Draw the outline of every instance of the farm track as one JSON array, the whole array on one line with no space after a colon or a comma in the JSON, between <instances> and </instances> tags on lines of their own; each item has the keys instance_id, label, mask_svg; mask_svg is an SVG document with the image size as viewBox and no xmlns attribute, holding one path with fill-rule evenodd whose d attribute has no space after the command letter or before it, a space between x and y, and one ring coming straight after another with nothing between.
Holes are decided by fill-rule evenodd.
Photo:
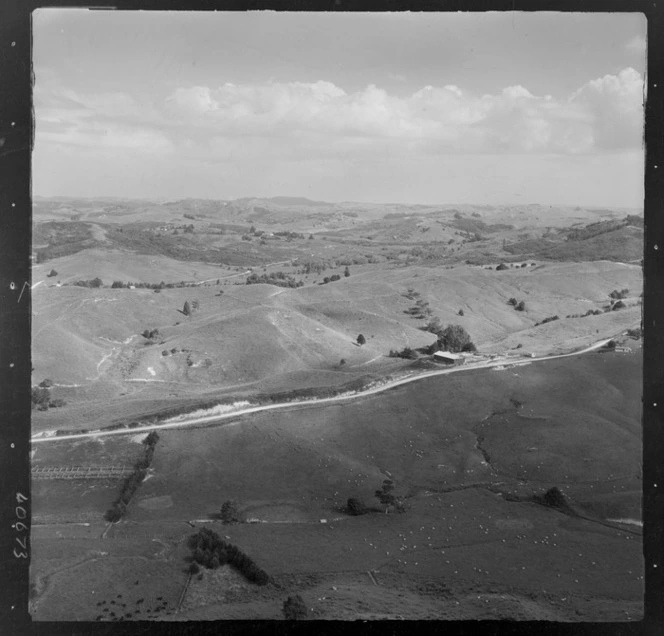
<instances>
[{"instance_id":1,"label":"farm track","mask_svg":"<svg viewBox=\"0 0 664 636\"><path fill-rule=\"evenodd\" d=\"M82 433L44 437L31 437L31 443L39 443L77 439L96 438L104 436L123 434L135 434L146 431L174 428L183 428L199 424L214 423L254 413L279 409L310 408L337 402L343 402L375 395L409 383L456 372L470 371L502 366L510 367L533 363L570 357L590 352L598 349L606 344L611 338L605 338L581 350L569 353L551 355L514 361L498 360L466 366L461 366L416 374L388 382L358 393L304 401L262 405L220 415L206 416L189 420L183 420L127 429L117 429L109 431L100 430L96 432Z\"/></svg>"}]
</instances>

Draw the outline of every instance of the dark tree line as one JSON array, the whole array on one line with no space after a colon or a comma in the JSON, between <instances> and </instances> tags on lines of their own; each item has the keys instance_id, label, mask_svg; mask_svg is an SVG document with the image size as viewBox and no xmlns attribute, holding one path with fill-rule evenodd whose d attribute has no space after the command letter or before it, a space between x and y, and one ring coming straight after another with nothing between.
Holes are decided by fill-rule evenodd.
<instances>
[{"instance_id":1,"label":"dark tree line","mask_svg":"<svg viewBox=\"0 0 664 636\"><path fill-rule=\"evenodd\" d=\"M133 472L127 478L123 484L120 494L112 506L105 514L105 519L110 522L118 522L125 514L128 506L133 496L138 488L145 478L154 454L154 449L159 439L159 437L156 431L151 431L143 441L145 448L143 457L135 463Z\"/></svg>"},{"instance_id":2,"label":"dark tree line","mask_svg":"<svg viewBox=\"0 0 664 636\"><path fill-rule=\"evenodd\" d=\"M259 585L266 585L270 580L269 575L252 560L249 556L234 545L222 539L213 531L202 527L196 534L190 536L188 544L192 551L192 563L190 572L195 564L211 569L215 569L225 564L229 564L238 571L248 580Z\"/></svg>"}]
</instances>

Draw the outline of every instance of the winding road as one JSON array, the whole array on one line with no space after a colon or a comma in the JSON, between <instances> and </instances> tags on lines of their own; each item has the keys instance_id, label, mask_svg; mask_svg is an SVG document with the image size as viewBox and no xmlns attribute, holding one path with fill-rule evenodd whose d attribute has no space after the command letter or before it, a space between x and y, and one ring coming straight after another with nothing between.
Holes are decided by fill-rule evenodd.
<instances>
[{"instance_id":1,"label":"winding road","mask_svg":"<svg viewBox=\"0 0 664 636\"><path fill-rule=\"evenodd\" d=\"M562 354L549 355L536 358L523 358L513 361L504 359L443 369L421 373L386 382L378 386L353 394L277 404L270 404L247 408L226 413L148 425L129 429L104 430L55 436L36 436L31 438L31 443L40 443L101 437L113 435L129 434L134 435L155 430L174 428L184 428L189 426L225 420L260 412L282 409L291 409L301 407L310 408L337 402L345 402L378 394L409 383L437 376L458 372L469 371L494 367L521 366L536 362L559 359L584 354L599 349L612 339L606 338L578 351Z\"/></svg>"}]
</instances>

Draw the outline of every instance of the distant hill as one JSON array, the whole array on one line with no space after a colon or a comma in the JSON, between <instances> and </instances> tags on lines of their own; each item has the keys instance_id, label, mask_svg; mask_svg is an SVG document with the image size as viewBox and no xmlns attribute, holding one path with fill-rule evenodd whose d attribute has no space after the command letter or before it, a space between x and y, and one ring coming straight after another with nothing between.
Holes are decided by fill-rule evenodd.
<instances>
[{"instance_id":1,"label":"distant hill","mask_svg":"<svg viewBox=\"0 0 664 636\"><path fill-rule=\"evenodd\" d=\"M265 200L277 205L292 206L324 206L329 207L335 204L325 202L312 200L302 197L296 197L278 196L268 198Z\"/></svg>"},{"instance_id":2,"label":"distant hill","mask_svg":"<svg viewBox=\"0 0 664 636\"><path fill-rule=\"evenodd\" d=\"M557 234L548 234L540 238L532 238L503 246L506 252L523 257L562 261L590 261L605 260L626 262L637 260L643 257L643 230L642 217L631 215L620 221L608 221L593 223L583 227L566 228Z\"/></svg>"}]
</instances>

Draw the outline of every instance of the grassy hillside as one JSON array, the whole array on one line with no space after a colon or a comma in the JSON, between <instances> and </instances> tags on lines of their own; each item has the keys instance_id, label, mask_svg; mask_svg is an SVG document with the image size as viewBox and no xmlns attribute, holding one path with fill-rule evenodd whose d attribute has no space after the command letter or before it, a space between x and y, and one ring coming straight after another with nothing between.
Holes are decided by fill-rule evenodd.
<instances>
[{"instance_id":1,"label":"grassy hillside","mask_svg":"<svg viewBox=\"0 0 664 636\"><path fill-rule=\"evenodd\" d=\"M93 621L102 601L118 576L129 571L137 586L119 590L126 608L162 593L172 606L186 582L184 540L194 527L206 526L227 537L266 569L278 585L259 592L217 569L192 579L180 614L182 618L276 618L287 593L304 595L313 617L331 619L381 618L473 618L588 621L638 619L642 612L643 570L640 536L609 519L640 516L640 351L627 354L597 353L505 371L474 371L420 381L373 397L323 408L307 407L255 415L224 426L161 432L149 479L141 485L123 522L109 529L107 541L99 544L100 525L94 531L69 525L59 526L70 539L37 536L32 572L37 588L35 618L63 618L70 610ZM36 480L32 491L41 519L94 523L114 489ZM140 437L40 446L34 460L39 465L103 464L112 457L130 457L138 452ZM341 511L348 497L356 497L371 505L377 504L374 492L388 475L408 507L404 514L380 512L352 518ZM554 485L563 492L572 514L534 503L533 498ZM243 518L258 522L224 525L217 519L222 502L234 499ZM97 560L99 549L107 553L97 570L96 597L89 596L90 568L82 552ZM159 579L165 576L180 585L159 586Z\"/></svg>"},{"instance_id":2,"label":"grassy hillside","mask_svg":"<svg viewBox=\"0 0 664 636\"><path fill-rule=\"evenodd\" d=\"M430 318L438 317L443 324L462 324L481 352L505 354L521 346L519 353L541 353L582 347L640 323L641 269L637 266L601 262L577 264L543 264L539 266L498 271L472 266L450 268L410 267L387 270L378 265L352 266L353 274L328 285L312 284L313 273L304 287L293 289L264 285L232 284L245 278L229 269L223 283L162 290L158 294L149 289L91 289L73 286L54 287L48 281L33 289L33 383L49 378L55 383L54 394L67 402L66 408L33 415L36 428L88 428L91 420L99 424L105 413L135 417L141 408L154 409L152 403L226 392L284 391L302 386L340 385L366 374L386 374L405 362L386 357L390 350L425 347L435 342L435 336L422 330ZM107 254L86 253L89 275L96 274L95 263L105 263L116 278L153 277L154 267L166 277L209 276L205 266L139 256L115 261ZM629 288L625 309L581 318L565 318L607 308L611 290ZM431 317L419 319L408 313L414 304L407 291L412 288L430 305ZM66 257L58 275L71 280L76 269L76 257ZM512 297L525 302L525 311L517 311L507 302ZM181 313L186 302L199 304L189 317ZM558 314L560 320L537 326L543 319ZM140 334L156 329L160 333L150 340ZM361 333L367 344L358 347L356 340Z\"/></svg>"}]
</instances>

